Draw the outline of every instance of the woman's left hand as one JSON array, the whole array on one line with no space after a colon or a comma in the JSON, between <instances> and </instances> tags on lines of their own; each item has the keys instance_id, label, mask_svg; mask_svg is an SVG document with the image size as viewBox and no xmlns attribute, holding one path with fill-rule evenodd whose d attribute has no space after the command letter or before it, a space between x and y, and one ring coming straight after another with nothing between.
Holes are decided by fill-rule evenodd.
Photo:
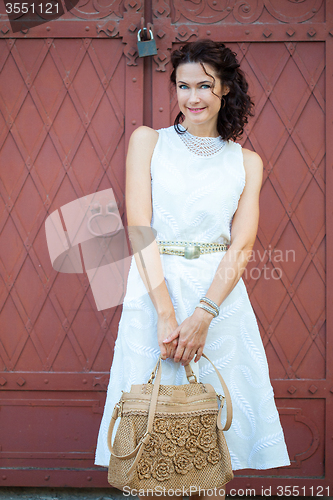
<instances>
[{"instance_id":1,"label":"woman's left hand","mask_svg":"<svg viewBox=\"0 0 333 500\"><path fill-rule=\"evenodd\" d=\"M189 364L195 356L195 362L198 362L203 352L210 323L213 318L213 315L201 308L196 308L191 316L185 319L163 342L167 343L172 341L178 337L178 345L174 357L174 362L181 362L184 366Z\"/></svg>"}]
</instances>

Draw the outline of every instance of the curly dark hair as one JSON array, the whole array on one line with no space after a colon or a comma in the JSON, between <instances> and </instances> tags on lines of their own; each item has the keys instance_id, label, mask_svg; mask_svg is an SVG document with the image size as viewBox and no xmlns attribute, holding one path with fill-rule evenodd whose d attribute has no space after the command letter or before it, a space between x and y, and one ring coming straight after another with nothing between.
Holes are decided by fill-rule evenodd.
<instances>
[{"instance_id":1,"label":"curly dark hair","mask_svg":"<svg viewBox=\"0 0 333 500\"><path fill-rule=\"evenodd\" d=\"M217 128L219 135L225 140L235 140L241 137L243 133L245 124L248 122L248 116L253 116L253 108L254 104L248 93L248 84L244 74L236 58L236 53L232 51L221 42L213 41L209 39L200 39L193 42L188 42L172 52L171 59L173 70L170 76L171 82L176 86L176 71L179 65L186 63L200 63L204 71L207 75L212 77L215 83L215 78L206 71L204 63L208 64L213 67L222 84L227 85L230 89L227 95L224 96L225 104L221 105L218 115ZM174 127L178 133L185 133L178 127L184 119L183 113L179 112L174 122Z\"/></svg>"}]
</instances>

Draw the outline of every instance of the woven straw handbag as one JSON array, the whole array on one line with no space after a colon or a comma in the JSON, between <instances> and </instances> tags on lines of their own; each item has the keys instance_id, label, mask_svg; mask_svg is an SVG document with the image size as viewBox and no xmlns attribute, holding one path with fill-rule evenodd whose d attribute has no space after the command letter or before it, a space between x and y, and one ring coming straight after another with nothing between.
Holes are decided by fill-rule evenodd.
<instances>
[{"instance_id":1,"label":"woven straw handbag","mask_svg":"<svg viewBox=\"0 0 333 500\"><path fill-rule=\"evenodd\" d=\"M177 385L160 385L162 365L160 356L147 384L139 385L132 385L129 393L123 392L120 401L115 405L108 431L108 445L111 453L108 471L108 483L119 489L129 488L143 491L152 490L156 491L181 489L202 490L221 487L233 478L230 456L223 431L229 430L232 419L232 404L228 389L220 373L206 355L202 354L214 367L223 388L224 396L217 394L211 384L198 383L190 365L184 366L189 384ZM222 409L225 398L227 403L227 416L225 425L222 429L221 418ZM112 434L117 417L121 418L112 447ZM221 403L218 408L218 399Z\"/></svg>"}]
</instances>

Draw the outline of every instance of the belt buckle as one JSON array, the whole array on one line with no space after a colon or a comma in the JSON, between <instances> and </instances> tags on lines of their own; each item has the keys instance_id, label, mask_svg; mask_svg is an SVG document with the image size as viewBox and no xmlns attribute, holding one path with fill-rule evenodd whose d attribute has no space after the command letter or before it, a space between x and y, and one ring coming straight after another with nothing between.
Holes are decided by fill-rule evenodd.
<instances>
[{"instance_id":1,"label":"belt buckle","mask_svg":"<svg viewBox=\"0 0 333 500\"><path fill-rule=\"evenodd\" d=\"M188 259L192 259L199 258L200 256L200 246L196 245L192 245L188 246L185 246L184 255L184 257Z\"/></svg>"}]
</instances>

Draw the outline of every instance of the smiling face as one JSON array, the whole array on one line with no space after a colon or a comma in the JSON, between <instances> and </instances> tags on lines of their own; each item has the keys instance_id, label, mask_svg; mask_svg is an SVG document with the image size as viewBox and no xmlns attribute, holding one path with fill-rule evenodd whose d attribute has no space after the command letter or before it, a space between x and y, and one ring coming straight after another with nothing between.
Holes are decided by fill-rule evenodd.
<instances>
[{"instance_id":1,"label":"smiling face","mask_svg":"<svg viewBox=\"0 0 333 500\"><path fill-rule=\"evenodd\" d=\"M213 77L207 75L200 63L183 63L178 66L176 73L176 80L177 96L179 107L185 117L183 126L196 135L209 135L218 136L217 129L217 119L221 104L221 97L227 93L228 89L223 86L213 67L208 64L204 64L206 72Z\"/></svg>"}]
</instances>

